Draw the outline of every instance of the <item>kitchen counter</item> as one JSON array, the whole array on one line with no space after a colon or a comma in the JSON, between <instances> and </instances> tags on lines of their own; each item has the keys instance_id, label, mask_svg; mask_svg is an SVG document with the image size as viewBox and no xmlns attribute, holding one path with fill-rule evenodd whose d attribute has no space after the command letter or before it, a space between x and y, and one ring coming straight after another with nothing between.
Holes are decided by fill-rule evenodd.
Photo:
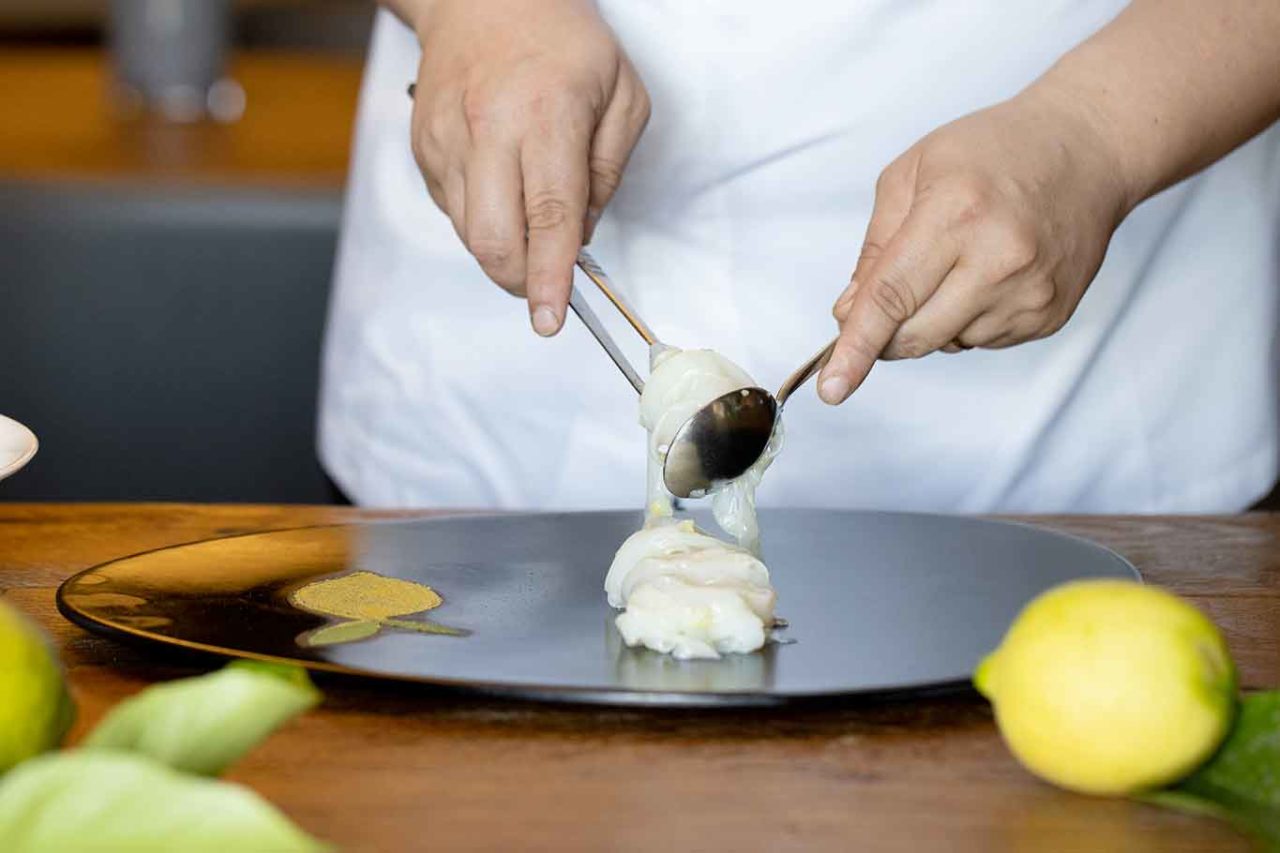
<instances>
[{"instance_id":1,"label":"kitchen counter","mask_svg":"<svg viewBox=\"0 0 1280 853\"><path fill-rule=\"evenodd\" d=\"M782 849L1011 850L1248 850L1249 843L1224 825L1133 803L1072 795L1038 782L1019 768L1000 741L987 704L971 691L893 701L865 701L754 711L624 710L525 704L418 688L321 677L325 704L279 731L228 774L261 792L314 834L347 850L562 849L602 850ZM196 665L94 636L62 620L54 608L55 587L74 571L126 554L214 536L393 515L337 507L131 504L0 504L0 595L38 620L59 648L81 709L73 740L117 701L156 681L193 673ZM1246 688L1280 685L1280 515L1256 514L1234 517L1045 517L1026 520L1094 539L1127 555L1149 580L1187 596L1217 621L1227 636Z\"/></svg>"},{"instance_id":2,"label":"kitchen counter","mask_svg":"<svg viewBox=\"0 0 1280 853\"><path fill-rule=\"evenodd\" d=\"M113 113L108 96L110 77L107 53L94 48L6 48L0 52L0 164L0 179L130 181L340 187L345 179L362 64L356 59L334 56L269 52L241 52L233 56L229 72L246 90L246 110L240 121L225 125L210 123L179 125L120 121Z\"/></svg>"}]
</instances>

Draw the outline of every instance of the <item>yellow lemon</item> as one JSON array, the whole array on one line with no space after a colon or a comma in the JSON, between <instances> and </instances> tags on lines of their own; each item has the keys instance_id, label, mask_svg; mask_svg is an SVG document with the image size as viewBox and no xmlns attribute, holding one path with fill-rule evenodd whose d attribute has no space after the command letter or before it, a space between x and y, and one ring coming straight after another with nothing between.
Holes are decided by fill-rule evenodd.
<instances>
[{"instance_id":1,"label":"yellow lemon","mask_svg":"<svg viewBox=\"0 0 1280 853\"><path fill-rule=\"evenodd\" d=\"M1229 730L1236 704L1235 668L1219 630L1200 611L1171 593L1130 581L1088 580L1068 583L1048 591L1029 603L1014 621L999 647L981 663L973 678L976 688L992 702L1002 736L1013 753L1030 771L1062 787L1091 794L1120 795L1166 785L1187 775L1212 754Z\"/></svg>"},{"instance_id":2,"label":"yellow lemon","mask_svg":"<svg viewBox=\"0 0 1280 853\"><path fill-rule=\"evenodd\" d=\"M59 745L74 717L74 706L66 689L58 662L42 635L11 607L0 601L0 774L24 760Z\"/></svg>"}]
</instances>

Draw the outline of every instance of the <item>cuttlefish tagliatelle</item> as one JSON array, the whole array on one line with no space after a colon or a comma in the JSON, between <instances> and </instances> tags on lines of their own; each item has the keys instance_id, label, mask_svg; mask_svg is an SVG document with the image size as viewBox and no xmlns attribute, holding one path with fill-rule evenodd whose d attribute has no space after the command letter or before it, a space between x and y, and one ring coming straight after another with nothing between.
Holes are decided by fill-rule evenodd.
<instances>
[{"instance_id":1,"label":"cuttlefish tagliatelle","mask_svg":"<svg viewBox=\"0 0 1280 853\"><path fill-rule=\"evenodd\" d=\"M640 399L640 423L648 431L646 525L623 543L609 568L605 586L610 605L624 610L615 621L627 645L640 645L681 658L719 658L721 654L751 652L763 647L775 622L775 596L768 570L759 557L760 539L755 493L765 471L781 447L781 422L761 459L739 479L715 485L710 495L716 523L737 542L731 544L674 517L673 499L662 483L662 468L675 432L699 409L724 394L756 384L745 371L714 351L664 348L653 357L651 374Z\"/></svg>"}]
</instances>

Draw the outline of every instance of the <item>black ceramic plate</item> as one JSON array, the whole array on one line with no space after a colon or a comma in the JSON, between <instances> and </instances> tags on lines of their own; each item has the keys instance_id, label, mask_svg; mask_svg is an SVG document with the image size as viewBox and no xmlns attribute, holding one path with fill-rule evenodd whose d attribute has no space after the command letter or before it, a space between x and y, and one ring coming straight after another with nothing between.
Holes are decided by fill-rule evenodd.
<instances>
[{"instance_id":1,"label":"black ceramic plate","mask_svg":"<svg viewBox=\"0 0 1280 853\"><path fill-rule=\"evenodd\" d=\"M232 656L289 660L314 668L560 701L670 705L740 705L937 687L964 681L983 654L994 647L1019 609L1036 594L1064 581L1085 577L1137 578L1137 571L1119 555L1091 542L1026 525L962 517L821 510L763 511L764 555L779 594L778 612L790 625L759 653L708 661L681 661L621 643L603 595L603 577L617 547L641 523L638 513L617 512L445 517L423 520L309 528L223 538L155 551L105 564L70 578L58 592L59 609L77 624L107 634Z\"/></svg>"}]
</instances>

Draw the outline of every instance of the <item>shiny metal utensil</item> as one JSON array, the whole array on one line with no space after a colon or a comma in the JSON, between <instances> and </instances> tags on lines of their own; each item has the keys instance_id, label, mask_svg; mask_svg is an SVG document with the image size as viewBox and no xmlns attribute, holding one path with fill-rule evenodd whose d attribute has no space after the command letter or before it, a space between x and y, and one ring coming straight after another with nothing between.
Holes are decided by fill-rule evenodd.
<instances>
[{"instance_id":1,"label":"shiny metal utensil","mask_svg":"<svg viewBox=\"0 0 1280 853\"><path fill-rule=\"evenodd\" d=\"M772 434L778 406L773 396L761 388L753 387L732 391L712 401L697 412L678 430L669 447L663 469L664 486L678 498L701 497L715 482L734 479L744 473L763 453ZM665 346L613 286L608 276L591 255L583 249L578 255L577 264L651 348L651 356ZM643 383L576 288L571 292L570 305L637 391L643 392Z\"/></svg>"},{"instance_id":2,"label":"shiny metal utensil","mask_svg":"<svg viewBox=\"0 0 1280 853\"><path fill-rule=\"evenodd\" d=\"M819 371L830 357L835 345L834 339L786 379L775 396L760 388L746 388L724 395L701 409L676 432L664 466L664 481L669 491L680 496L701 496L716 482L736 478L757 462L765 451L776 427L777 419L788 398L805 382Z\"/></svg>"},{"instance_id":3,"label":"shiny metal utensil","mask_svg":"<svg viewBox=\"0 0 1280 853\"><path fill-rule=\"evenodd\" d=\"M643 393L644 382L599 319L576 286L571 286L569 306L595 338L638 393Z\"/></svg>"},{"instance_id":4,"label":"shiny metal utensil","mask_svg":"<svg viewBox=\"0 0 1280 853\"><path fill-rule=\"evenodd\" d=\"M829 360L838 341L838 336L808 360L782 383L776 395L776 400L780 409L791 395L810 378L819 372Z\"/></svg>"}]
</instances>

